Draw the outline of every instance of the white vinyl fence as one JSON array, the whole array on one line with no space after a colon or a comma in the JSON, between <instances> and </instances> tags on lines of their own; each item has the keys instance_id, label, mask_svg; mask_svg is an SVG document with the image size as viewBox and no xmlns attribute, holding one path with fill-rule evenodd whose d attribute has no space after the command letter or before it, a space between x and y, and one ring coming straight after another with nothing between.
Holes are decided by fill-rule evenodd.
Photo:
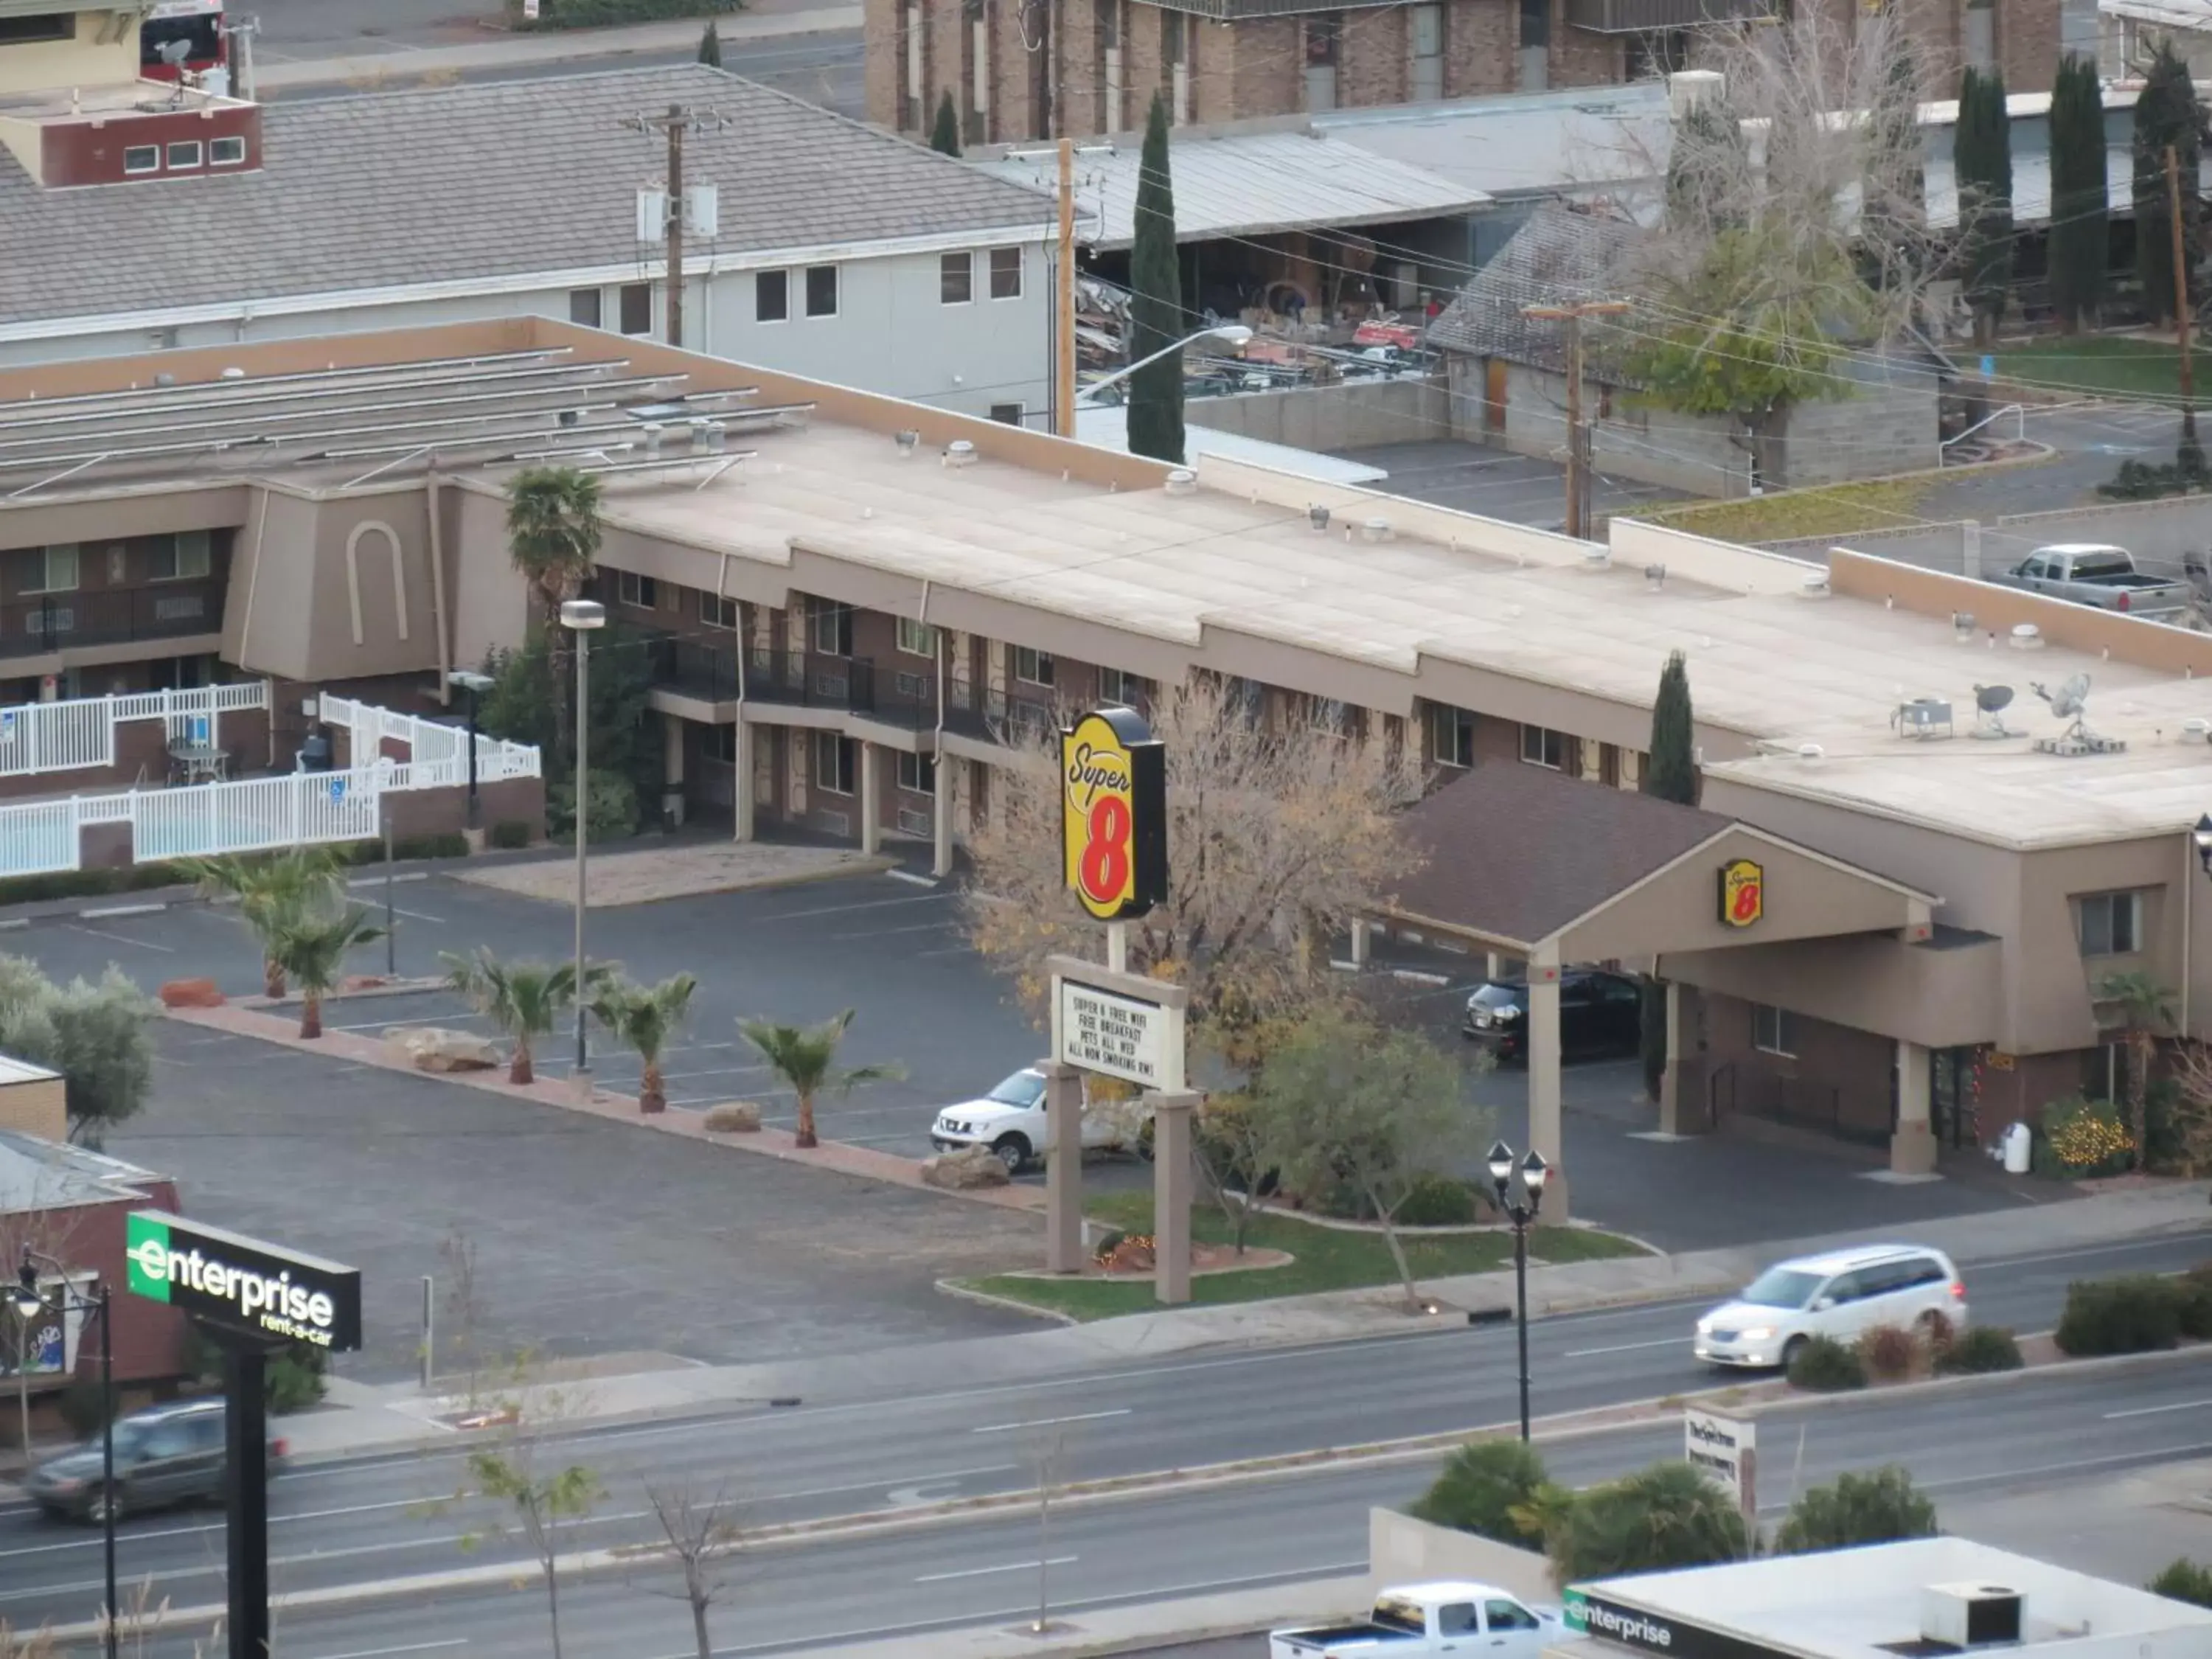
<instances>
[{"instance_id":1,"label":"white vinyl fence","mask_svg":"<svg viewBox=\"0 0 2212 1659\"><path fill-rule=\"evenodd\" d=\"M168 741L220 744L220 718L227 712L266 709L270 704L268 682L258 682L18 705L0 708L0 777L107 768L116 763L116 726L124 721L164 719Z\"/></svg>"},{"instance_id":2,"label":"white vinyl fence","mask_svg":"<svg viewBox=\"0 0 2212 1659\"><path fill-rule=\"evenodd\" d=\"M409 744L411 769L433 772L437 782L465 782L467 776L467 730L326 694L320 698L319 717L325 725L347 727L350 737L349 757L357 769L380 757L383 740L389 738ZM539 775L539 755L536 748L477 735L477 775L480 783ZM408 787L436 787L426 781Z\"/></svg>"}]
</instances>

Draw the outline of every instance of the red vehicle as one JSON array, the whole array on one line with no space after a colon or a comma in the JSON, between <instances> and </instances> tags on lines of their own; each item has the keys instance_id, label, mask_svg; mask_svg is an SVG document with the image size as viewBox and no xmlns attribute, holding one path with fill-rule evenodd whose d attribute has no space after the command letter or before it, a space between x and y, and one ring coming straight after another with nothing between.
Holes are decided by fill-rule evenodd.
<instances>
[{"instance_id":1,"label":"red vehicle","mask_svg":"<svg viewBox=\"0 0 2212 1659\"><path fill-rule=\"evenodd\" d=\"M222 28L224 19L222 0L161 0L147 14L141 26L141 75L143 78L174 82L186 73L198 75L216 68L228 68L228 42Z\"/></svg>"}]
</instances>

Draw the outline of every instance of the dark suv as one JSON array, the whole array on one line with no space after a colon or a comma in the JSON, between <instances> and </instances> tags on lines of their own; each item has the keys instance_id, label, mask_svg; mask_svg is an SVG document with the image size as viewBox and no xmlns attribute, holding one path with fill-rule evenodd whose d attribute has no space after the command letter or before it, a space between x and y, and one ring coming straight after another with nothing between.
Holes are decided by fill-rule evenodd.
<instances>
[{"instance_id":1,"label":"dark suv","mask_svg":"<svg viewBox=\"0 0 2212 1659\"><path fill-rule=\"evenodd\" d=\"M1560 975L1560 1044L1563 1060L1635 1053L1640 1045L1640 990L1634 979L1600 969L1571 968ZM1486 982L1469 997L1462 1030L1467 1037L1489 1045L1502 1060L1526 1060L1528 989L1525 981Z\"/></svg>"},{"instance_id":2,"label":"dark suv","mask_svg":"<svg viewBox=\"0 0 2212 1659\"><path fill-rule=\"evenodd\" d=\"M114 1423L114 1514L118 1520L127 1513L223 1498L227 1462L224 1400L200 1398L150 1407L120 1418ZM99 1524L104 1522L108 1505L102 1487L103 1449L98 1438L36 1466L25 1482L26 1495L49 1516ZM272 1435L267 1446L270 1471L273 1477L287 1452L286 1442Z\"/></svg>"}]
</instances>

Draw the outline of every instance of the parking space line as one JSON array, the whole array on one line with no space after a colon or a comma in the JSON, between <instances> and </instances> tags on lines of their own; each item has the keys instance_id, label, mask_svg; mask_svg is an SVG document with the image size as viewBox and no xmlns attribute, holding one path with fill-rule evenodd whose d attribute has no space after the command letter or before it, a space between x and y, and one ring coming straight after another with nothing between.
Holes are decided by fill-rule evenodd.
<instances>
[{"instance_id":1,"label":"parking space line","mask_svg":"<svg viewBox=\"0 0 2212 1659\"><path fill-rule=\"evenodd\" d=\"M758 925L763 922L797 920L884 908L939 902L951 896L949 893L939 891L899 898L869 901L851 904L783 912L763 917L749 919L750 925Z\"/></svg>"},{"instance_id":2,"label":"parking space line","mask_svg":"<svg viewBox=\"0 0 2212 1659\"><path fill-rule=\"evenodd\" d=\"M64 924L70 930L119 943L171 954L176 953L177 947L88 927L75 923Z\"/></svg>"},{"instance_id":3,"label":"parking space line","mask_svg":"<svg viewBox=\"0 0 2212 1659\"><path fill-rule=\"evenodd\" d=\"M943 921L897 927L882 928L857 932L833 933L826 937L833 940L884 938L891 935L926 932L935 933L942 931L948 924Z\"/></svg>"}]
</instances>

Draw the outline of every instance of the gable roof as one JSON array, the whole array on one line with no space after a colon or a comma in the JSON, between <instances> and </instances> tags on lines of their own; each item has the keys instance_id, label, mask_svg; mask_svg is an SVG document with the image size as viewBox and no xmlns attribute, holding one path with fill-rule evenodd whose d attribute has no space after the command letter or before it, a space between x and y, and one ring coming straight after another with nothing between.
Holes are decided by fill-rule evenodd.
<instances>
[{"instance_id":1,"label":"gable roof","mask_svg":"<svg viewBox=\"0 0 2212 1659\"><path fill-rule=\"evenodd\" d=\"M720 234L691 252L768 255L957 234L1041 232L1055 216L1051 200L921 147L705 65L683 66L275 103L264 107L263 170L68 190L43 190L9 158L0 165L0 325L632 266L647 275L635 234L636 188L663 173L664 142L623 128L623 118L678 103L726 117L726 125L686 140L686 181L719 185Z\"/></svg>"},{"instance_id":2,"label":"gable roof","mask_svg":"<svg viewBox=\"0 0 2212 1659\"><path fill-rule=\"evenodd\" d=\"M1620 297L1626 275L1643 234L1635 226L1620 219L1546 203L1469 282L1426 331L1430 347L1560 370L1565 367L1564 333L1560 323L1527 318L1522 307Z\"/></svg>"}]
</instances>

